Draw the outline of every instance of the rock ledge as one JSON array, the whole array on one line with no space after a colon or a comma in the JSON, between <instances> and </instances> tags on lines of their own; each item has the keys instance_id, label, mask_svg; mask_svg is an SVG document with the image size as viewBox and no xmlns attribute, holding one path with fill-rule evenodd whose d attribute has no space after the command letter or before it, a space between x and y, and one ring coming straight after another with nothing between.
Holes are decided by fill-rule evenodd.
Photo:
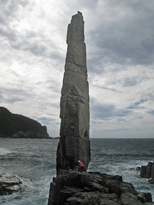
<instances>
[{"instance_id":1,"label":"rock ledge","mask_svg":"<svg viewBox=\"0 0 154 205\"><path fill-rule=\"evenodd\" d=\"M135 190L133 185L129 183L123 182L122 177L117 175L114 176L95 172L89 172L89 173L70 170L70 171L66 172L62 175L56 178L53 178L53 182L51 183L49 195L48 205L74 205L78 204L87 205L117 205L115 204L128 205L153 204L151 194L149 193L142 193Z\"/></svg>"}]
</instances>

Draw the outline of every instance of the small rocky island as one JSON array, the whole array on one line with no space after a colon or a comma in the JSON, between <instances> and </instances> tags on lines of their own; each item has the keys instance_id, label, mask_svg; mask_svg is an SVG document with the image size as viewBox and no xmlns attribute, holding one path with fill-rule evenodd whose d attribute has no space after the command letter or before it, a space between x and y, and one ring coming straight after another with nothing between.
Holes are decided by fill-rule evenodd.
<instances>
[{"instance_id":1,"label":"small rocky island","mask_svg":"<svg viewBox=\"0 0 154 205\"><path fill-rule=\"evenodd\" d=\"M0 107L0 137L21 138L49 138L49 135L48 135L46 126L43 126L38 122L34 120L24 116L18 114L14 114L4 107Z\"/></svg>"},{"instance_id":2,"label":"small rocky island","mask_svg":"<svg viewBox=\"0 0 154 205\"><path fill-rule=\"evenodd\" d=\"M150 193L142 193L135 190L132 184L123 182L122 177L117 175L113 176L104 173L92 172L86 172L90 161L90 152L89 129L89 92L87 79L86 58L86 49L84 41L84 23L82 13L80 12L73 16L71 22L68 27L67 40L68 47L67 52L62 92L60 108L61 107L60 115L61 121L60 138L57 150L57 177L54 177L50 187L48 205L119 205L117 204L126 205L131 205L152 204L152 198ZM76 166L76 161L81 160L84 164L84 171L80 171L78 166Z\"/></svg>"},{"instance_id":3,"label":"small rocky island","mask_svg":"<svg viewBox=\"0 0 154 205\"><path fill-rule=\"evenodd\" d=\"M144 166L138 167L138 168L140 171L140 176L143 178L147 178L149 183L154 184L154 162L148 162L148 164Z\"/></svg>"}]
</instances>

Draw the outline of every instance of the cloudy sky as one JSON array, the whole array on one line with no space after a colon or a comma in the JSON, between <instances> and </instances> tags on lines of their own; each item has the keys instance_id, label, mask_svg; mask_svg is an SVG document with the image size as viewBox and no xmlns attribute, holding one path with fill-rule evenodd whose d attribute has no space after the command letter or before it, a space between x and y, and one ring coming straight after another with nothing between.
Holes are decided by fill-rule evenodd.
<instances>
[{"instance_id":1,"label":"cloudy sky","mask_svg":"<svg viewBox=\"0 0 154 205\"><path fill-rule=\"evenodd\" d=\"M60 110L60 99L66 52L67 47L66 42L66 38L67 26L71 19L71 17L79 11L83 13L85 24L85 40L87 48L87 57L88 77L90 89L90 112L91 116L90 125L90 137L116 138L141 137L147 138L154 137L154 0L59 0L0 0L0 40L1 44L0 55L0 105L8 108L11 112L24 115L39 121L43 125L47 125L49 135L54 137L59 135L60 120L59 116Z\"/></svg>"}]
</instances>

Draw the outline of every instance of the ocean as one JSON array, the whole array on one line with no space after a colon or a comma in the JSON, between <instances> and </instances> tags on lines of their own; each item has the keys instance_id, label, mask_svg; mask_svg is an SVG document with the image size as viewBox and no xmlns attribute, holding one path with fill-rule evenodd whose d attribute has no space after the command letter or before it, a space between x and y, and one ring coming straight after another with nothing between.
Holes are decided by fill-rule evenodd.
<instances>
[{"instance_id":1,"label":"ocean","mask_svg":"<svg viewBox=\"0 0 154 205\"><path fill-rule=\"evenodd\" d=\"M58 141L58 139L18 139L0 138L0 174L3 173L12 174L20 177L22 181L22 188L20 192L15 193L11 195L4 196L0 196L0 204L9 205L47 205L48 197L49 193L50 183L52 179L56 174L56 152ZM91 139L91 162L89 166L88 171L98 171L104 173L115 175L121 175L124 181L132 183L136 189L136 190L146 192L151 192L154 201L154 185L148 183L147 179L141 178L135 169L137 166L146 165L150 161L154 161L154 139Z\"/></svg>"}]
</instances>

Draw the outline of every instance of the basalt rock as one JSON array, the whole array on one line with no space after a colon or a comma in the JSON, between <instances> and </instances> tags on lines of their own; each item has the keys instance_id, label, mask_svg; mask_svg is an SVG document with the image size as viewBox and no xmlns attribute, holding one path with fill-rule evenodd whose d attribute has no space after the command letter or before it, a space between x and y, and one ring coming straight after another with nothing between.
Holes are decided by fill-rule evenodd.
<instances>
[{"instance_id":1,"label":"basalt rock","mask_svg":"<svg viewBox=\"0 0 154 205\"><path fill-rule=\"evenodd\" d=\"M124 182L123 181L121 176L115 176L104 174L91 172L91 173L72 171L71 170L62 175L53 179L53 182L51 183L49 196L48 205L86 205L119 205L117 204L126 205L135 205L148 204L152 204L152 199L150 193L145 193L137 192L132 184Z\"/></svg>"},{"instance_id":2,"label":"basalt rock","mask_svg":"<svg viewBox=\"0 0 154 205\"><path fill-rule=\"evenodd\" d=\"M84 163L86 171L90 160L90 152L89 129L89 88L87 78L86 55L86 46L84 42L84 23L82 13L78 12L79 13L73 16L71 22L68 27L67 38L67 43L68 45L66 58L65 71L63 81L63 85L61 93L60 112L61 123L60 134L60 139L57 151L57 174L59 175L62 170L74 169L75 161L80 160Z\"/></svg>"}]
</instances>

